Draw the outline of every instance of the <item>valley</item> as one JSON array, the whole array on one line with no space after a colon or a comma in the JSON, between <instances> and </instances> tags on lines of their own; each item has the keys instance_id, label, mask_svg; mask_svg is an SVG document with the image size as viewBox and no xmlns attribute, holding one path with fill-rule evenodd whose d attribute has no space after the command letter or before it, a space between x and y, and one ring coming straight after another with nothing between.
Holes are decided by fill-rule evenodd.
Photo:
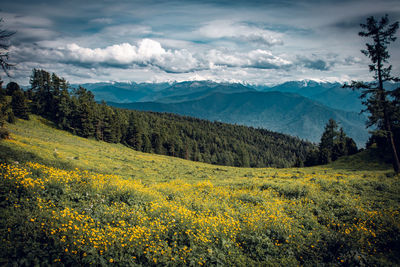
<instances>
[{"instance_id":1,"label":"valley","mask_svg":"<svg viewBox=\"0 0 400 267\"><path fill-rule=\"evenodd\" d=\"M139 101L133 103L107 102L113 106L128 109L172 113L206 119L212 121L217 121L262 128L294 136L306 140L317 143L323 131L323 127L330 118L335 119L356 142L359 147L363 147L368 139L368 131L365 127L366 118L364 114L359 114L361 109L359 95L348 89L343 89L337 84L309 87L290 84L268 88L258 88L260 91L241 85L218 84L210 82L184 82L172 86L168 89L163 90L155 95L152 102ZM339 103L350 106L354 110L360 107L358 111L347 111L333 108L306 96L313 95L305 91L312 91L316 99L322 99L322 102L337 103L331 106L338 107Z\"/></svg>"}]
</instances>

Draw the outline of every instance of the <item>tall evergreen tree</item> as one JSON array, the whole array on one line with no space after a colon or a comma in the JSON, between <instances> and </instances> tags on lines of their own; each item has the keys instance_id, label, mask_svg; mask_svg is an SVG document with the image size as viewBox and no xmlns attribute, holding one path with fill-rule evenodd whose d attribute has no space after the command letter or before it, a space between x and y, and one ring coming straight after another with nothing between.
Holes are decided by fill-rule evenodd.
<instances>
[{"instance_id":1,"label":"tall evergreen tree","mask_svg":"<svg viewBox=\"0 0 400 267\"><path fill-rule=\"evenodd\" d=\"M390 81L400 81L400 79L391 75L392 66L387 62L390 57L388 50L388 45L396 40L395 34L399 27L399 21L389 25L389 19L387 14L378 21L372 16L368 18L366 24L361 24L361 27L364 31L359 32L359 36L373 39L371 43L366 43L367 50L360 50L365 55L370 58L372 64L369 65L369 70L374 73L373 77L375 81L371 83L367 83L358 81L354 81L349 85L345 86L355 89L362 89L361 97L364 99L363 104L366 105L366 110L369 114L368 127L375 125L378 130L374 132L385 137L392 153L392 161L394 169L396 173L400 173L400 165L398 153L398 148L395 141L395 129L399 124L399 119L397 115L399 112L399 106L396 101L396 96L399 90L391 91L384 87L384 83Z\"/></svg>"},{"instance_id":2,"label":"tall evergreen tree","mask_svg":"<svg viewBox=\"0 0 400 267\"><path fill-rule=\"evenodd\" d=\"M94 100L94 96L91 92L80 86L74 93L76 107L75 111L74 118L76 125L76 131L78 135L85 137L94 137L95 133L95 107L96 103Z\"/></svg>"},{"instance_id":3,"label":"tall evergreen tree","mask_svg":"<svg viewBox=\"0 0 400 267\"><path fill-rule=\"evenodd\" d=\"M72 111L71 108L71 100L70 95L68 91L68 85L66 84L62 86L57 105L56 112L56 122L61 129L70 130L70 119Z\"/></svg>"},{"instance_id":4,"label":"tall evergreen tree","mask_svg":"<svg viewBox=\"0 0 400 267\"><path fill-rule=\"evenodd\" d=\"M8 138L9 134L9 131L5 128L5 123L10 120L10 116L13 116L12 112L11 103L11 99L10 97L6 95L6 90L2 88L2 81L0 81L0 139Z\"/></svg>"},{"instance_id":5,"label":"tall evergreen tree","mask_svg":"<svg viewBox=\"0 0 400 267\"><path fill-rule=\"evenodd\" d=\"M329 163L336 160L340 157L357 153L358 149L353 139L347 136L342 128L338 129L339 127L335 120L330 119L326 125L323 134L322 134L318 152L312 151L306 161L306 165L325 164ZM316 157L316 152L318 155L318 157Z\"/></svg>"},{"instance_id":6,"label":"tall evergreen tree","mask_svg":"<svg viewBox=\"0 0 400 267\"><path fill-rule=\"evenodd\" d=\"M127 145L135 149L136 150L140 151L142 150L143 142L142 129L143 131L143 125L140 125L138 119L133 113L129 113L127 133L125 138Z\"/></svg>"},{"instance_id":7,"label":"tall evergreen tree","mask_svg":"<svg viewBox=\"0 0 400 267\"><path fill-rule=\"evenodd\" d=\"M29 108L28 108L25 96L22 90L16 90L18 91L14 91L12 95L11 105L14 115L22 119L28 120L29 118Z\"/></svg>"},{"instance_id":8,"label":"tall evergreen tree","mask_svg":"<svg viewBox=\"0 0 400 267\"><path fill-rule=\"evenodd\" d=\"M0 139L7 138L9 135L9 133L5 126L5 121L13 121L14 116L11 108L10 101L2 87L3 81L0 75ZM9 61L9 56L8 52L9 46L9 38L16 32L11 32L7 30L0 28L0 66L4 73L9 76L8 70L13 66ZM0 18L0 24L4 21Z\"/></svg>"},{"instance_id":9,"label":"tall evergreen tree","mask_svg":"<svg viewBox=\"0 0 400 267\"><path fill-rule=\"evenodd\" d=\"M15 116L24 119L29 119L29 110L24 92L17 83L13 82L11 82L7 84L5 92L7 96L11 97L11 102L10 102L13 113Z\"/></svg>"},{"instance_id":10,"label":"tall evergreen tree","mask_svg":"<svg viewBox=\"0 0 400 267\"><path fill-rule=\"evenodd\" d=\"M8 70L13 66L9 61L9 55L8 50L10 46L8 40L9 42L9 38L16 32L11 32L7 30L3 29L0 28L0 65L3 71L8 75ZM0 25L3 21L2 17L0 18ZM1 81L1 76L0 79Z\"/></svg>"},{"instance_id":11,"label":"tall evergreen tree","mask_svg":"<svg viewBox=\"0 0 400 267\"><path fill-rule=\"evenodd\" d=\"M149 136L146 134L142 134L143 145L142 146L142 151L146 153L150 153L152 150L151 142Z\"/></svg>"},{"instance_id":12,"label":"tall evergreen tree","mask_svg":"<svg viewBox=\"0 0 400 267\"><path fill-rule=\"evenodd\" d=\"M335 120L331 119L330 119L326 125L323 134L322 133L321 140L319 146L319 160L321 164L331 163L332 159L332 155L334 148L334 142L338 134L337 130L338 126Z\"/></svg>"},{"instance_id":13,"label":"tall evergreen tree","mask_svg":"<svg viewBox=\"0 0 400 267\"><path fill-rule=\"evenodd\" d=\"M32 74L30 80L31 87L28 94L32 96L32 112L46 117L51 119L53 115L52 108L52 98L53 98L52 94L51 85L52 85L50 73L49 73L44 70L33 69Z\"/></svg>"},{"instance_id":14,"label":"tall evergreen tree","mask_svg":"<svg viewBox=\"0 0 400 267\"><path fill-rule=\"evenodd\" d=\"M6 116L5 112L6 108L5 108L7 103L6 100L6 93L4 89L2 87L2 81L0 81L0 127L1 129L4 125L6 121Z\"/></svg>"},{"instance_id":15,"label":"tall evergreen tree","mask_svg":"<svg viewBox=\"0 0 400 267\"><path fill-rule=\"evenodd\" d=\"M13 95L15 91L20 91L21 89L19 85L17 83L13 82L9 82L6 87L6 90L5 91L7 95L11 96Z\"/></svg>"}]
</instances>

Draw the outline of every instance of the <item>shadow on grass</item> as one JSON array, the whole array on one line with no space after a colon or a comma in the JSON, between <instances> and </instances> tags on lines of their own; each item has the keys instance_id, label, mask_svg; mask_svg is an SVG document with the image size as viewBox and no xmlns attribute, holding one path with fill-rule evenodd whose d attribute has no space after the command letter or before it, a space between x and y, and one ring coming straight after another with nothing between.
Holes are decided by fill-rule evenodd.
<instances>
[{"instance_id":1,"label":"shadow on grass","mask_svg":"<svg viewBox=\"0 0 400 267\"><path fill-rule=\"evenodd\" d=\"M0 141L0 162L9 163L20 162L18 163L34 162L58 168L63 169L71 170L77 167L73 164L69 162L61 161L56 159L52 160L45 159L31 152L25 151L21 149L17 149L6 145L5 141Z\"/></svg>"},{"instance_id":2,"label":"shadow on grass","mask_svg":"<svg viewBox=\"0 0 400 267\"><path fill-rule=\"evenodd\" d=\"M40 116L35 116L35 119L41 123L47 126L55 129L59 129L56 124L49 120Z\"/></svg>"},{"instance_id":3,"label":"shadow on grass","mask_svg":"<svg viewBox=\"0 0 400 267\"><path fill-rule=\"evenodd\" d=\"M334 162L330 164L326 165L326 167L331 168L335 170L363 171L393 171L389 155L384 155L374 148L369 149L365 150L354 155L350 156L343 157Z\"/></svg>"}]
</instances>

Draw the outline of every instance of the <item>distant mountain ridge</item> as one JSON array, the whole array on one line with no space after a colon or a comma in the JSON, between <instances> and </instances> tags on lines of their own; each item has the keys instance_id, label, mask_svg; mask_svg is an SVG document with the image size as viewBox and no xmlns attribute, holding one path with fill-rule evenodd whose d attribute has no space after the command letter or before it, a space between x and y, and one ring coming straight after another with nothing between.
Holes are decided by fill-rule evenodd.
<instances>
[{"instance_id":1,"label":"distant mountain ridge","mask_svg":"<svg viewBox=\"0 0 400 267\"><path fill-rule=\"evenodd\" d=\"M93 92L97 101L110 101L123 103L130 102L135 102L139 101L152 94L154 94L167 88L172 85L169 83L137 83L109 82L103 82L101 83L72 84L72 87L77 88L79 85Z\"/></svg>"},{"instance_id":2,"label":"distant mountain ridge","mask_svg":"<svg viewBox=\"0 0 400 267\"><path fill-rule=\"evenodd\" d=\"M360 99L360 92L346 88L342 88L342 84L337 82L319 82L311 80L302 81L291 81L272 86L260 85L245 85L238 83L219 83L211 81L191 81L168 83L107 83L83 84L83 86L93 92L97 101L104 100L115 106L143 110L176 113L200 118L263 128L288 134L309 140L317 143L326 123L330 117L341 123L347 134L355 140L359 146L364 146L369 134L365 126L366 116L358 114L364 107ZM280 109L276 106L290 98L290 105L283 105L285 109ZM271 100L267 101L264 93L270 93ZM386 84L391 88L396 88L400 84ZM273 96L278 96L286 95L283 100ZM256 96L262 97L259 100Z\"/></svg>"},{"instance_id":3,"label":"distant mountain ridge","mask_svg":"<svg viewBox=\"0 0 400 267\"><path fill-rule=\"evenodd\" d=\"M223 83L217 83L209 81L203 81L201 82L183 82L174 84L170 87L164 90L158 92L150 97L144 98L142 102L150 101L164 103L175 103L187 101L196 100L203 98L215 93L221 93L230 94L235 93L252 91L256 91L255 89L247 87L241 84Z\"/></svg>"},{"instance_id":4,"label":"distant mountain ridge","mask_svg":"<svg viewBox=\"0 0 400 267\"><path fill-rule=\"evenodd\" d=\"M282 92L295 93L308 98L319 102L327 106L335 109L339 109L347 111L353 111L358 112L363 109L362 104L360 98L360 92L352 90L348 88L342 88L343 84L336 82L331 83L329 82L318 82L310 80L306 80L302 81L291 81L283 83L278 85L272 86L256 86L255 88L261 91L267 92L270 91L277 91Z\"/></svg>"},{"instance_id":5,"label":"distant mountain ridge","mask_svg":"<svg viewBox=\"0 0 400 267\"><path fill-rule=\"evenodd\" d=\"M367 131L365 128L366 117L355 112L348 112L327 107L319 103L297 94L277 92L266 92L248 91L238 93L226 94L217 92L200 99L176 103L143 102L129 103L109 103L110 105L123 108L147 111L165 112L196 117L213 121L218 121L264 128L270 130L292 135L315 142L319 141L325 124L331 118L335 119L344 128L345 132L357 142L359 146L363 146L368 137Z\"/></svg>"},{"instance_id":6,"label":"distant mountain ridge","mask_svg":"<svg viewBox=\"0 0 400 267\"><path fill-rule=\"evenodd\" d=\"M319 102L331 108L359 112L363 107L359 98L360 93L347 88L342 88L342 84L338 83L320 82L309 80L303 81L292 81L273 86L245 85L238 83L219 83L211 81L192 81L169 83L115 83L104 83L82 84L82 86L92 91L97 101L101 101L121 103L144 102L175 103L200 99L214 93L218 92L227 94L250 91L256 91L269 92L274 91L290 93L295 93ZM72 85L76 87L79 85Z\"/></svg>"}]
</instances>

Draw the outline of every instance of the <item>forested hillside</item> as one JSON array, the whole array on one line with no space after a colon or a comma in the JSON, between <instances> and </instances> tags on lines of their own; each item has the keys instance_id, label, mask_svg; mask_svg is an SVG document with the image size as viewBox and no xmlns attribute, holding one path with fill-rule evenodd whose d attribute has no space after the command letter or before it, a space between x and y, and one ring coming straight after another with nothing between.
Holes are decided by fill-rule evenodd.
<instances>
[{"instance_id":1,"label":"forested hillside","mask_svg":"<svg viewBox=\"0 0 400 267\"><path fill-rule=\"evenodd\" d=\"M93 94L84 88L80 87L71 91L66 80L42 70L33 70L31 81L31 87L26 93L33 113L43 116L53 121L60 129L64 129L80 136L115 143L121 143L140 151L173 156L198 161L223 165L260 167L265 166L284 167L300 165L304 162L308 153L314 146L297 138L265 130L214 122L168 114L164 114L126 110L111 107L104 103L99 104L95 102Z\"/></svg>"},{"instance_id":2,"label":"forested hillside","mask_svg":"<svg viewBox=\"0 0 400 267\"><path fill-rule=\"evenodd\" d=\"M265 92L247 91L249 92L232 93L228 94L217 92L196 100L177 103L142 102L132 103L108 103L111 105L118 107L146 111L169 112L182 115L191 116L204 119L229 123L235 123L248 126L259 127L294 136L314 142L318 142L322 134L325 123L331 118L335 119L344 129L346 133L355 140L360 147L364 146L368 138L368 132L365 128L366 117L358 112L349 112L333 109L297 94L277 92Z\"/></svg>"}]
</instances>

